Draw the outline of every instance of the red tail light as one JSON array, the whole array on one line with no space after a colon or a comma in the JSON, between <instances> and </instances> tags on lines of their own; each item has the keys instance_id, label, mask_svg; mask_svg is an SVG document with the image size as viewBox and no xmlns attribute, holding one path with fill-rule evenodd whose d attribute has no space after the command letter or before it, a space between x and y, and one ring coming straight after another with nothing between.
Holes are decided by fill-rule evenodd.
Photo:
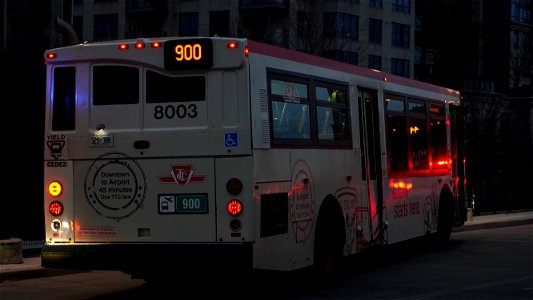
<instances>
[{"instance_id":1,"label":"red tail light","mask_svg":"<svg viewBox=\"0 0 533 300\"><path fill-rule=\"evenodd\" d=\"M241 193L243 186L242 182L238 179L236 178L232 178L228 180L226 184L226 189L230 195L237 195L240 193Z\"/></svg>"},{"instance_id":2,"label":"red tail light","mask_svg":"<svg viewBox=\"0 0 533 300\"><path fill-rule=\"evenodd\" d=\"M232 199L234 200L229 201L227 205L227 210L229 214L233 216L237 216L241 214L243 210L243 207L242 202L236 199Z\"/></svg>"},{"instance_id":3,"label":"red tail light","mask_svg":"<svg viewBox=\"0 0 533 300\"><path fill-rule=\"evenodd\" d=\"M56 216L56 217L61 215L63 211L64 208L62 203L58 201L54 201L50 203L49 207L49 211L51 215Z\"/></svg>"}]
</instances>

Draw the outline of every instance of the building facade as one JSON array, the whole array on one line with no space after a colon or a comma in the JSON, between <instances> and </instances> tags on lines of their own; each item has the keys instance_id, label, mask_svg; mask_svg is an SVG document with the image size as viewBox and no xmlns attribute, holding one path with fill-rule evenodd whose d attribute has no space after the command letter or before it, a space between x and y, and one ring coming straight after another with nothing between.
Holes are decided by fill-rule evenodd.
<instances>
[{"instance_id":1,"label":"building facade","mask_svg":"<svg viewBox=\"0 0 533 300\"><path fill-rule=\"evenodd\" d=\"M464 133L467 150L467 168L472 204L478 212L489 212L533 207L528 186L528 175L533 168L533 2L529 0L486 1L482 0L455 0L447 1L417 0L417 29L415 35L416 50L415 69L415 79L451 87L461 91L464 105L465 127Z\"/></svg>"}]
</instances>

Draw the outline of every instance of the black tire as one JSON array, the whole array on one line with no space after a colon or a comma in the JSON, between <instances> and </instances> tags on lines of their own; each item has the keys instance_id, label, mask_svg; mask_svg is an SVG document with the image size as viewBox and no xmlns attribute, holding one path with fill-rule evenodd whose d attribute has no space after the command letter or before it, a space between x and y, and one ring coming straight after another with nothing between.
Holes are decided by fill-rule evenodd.
<instances>
[{"instance_id":1,"label":"black tire","mask_svg":"<svg viewBox=\"0 0 533 300\"><path fill-rule=\"evenodd\" d=\"M442 191L439 203L438 221L437 226L436 239L437 243L442 244L447 243L450 239L454 221L453 200L452 193L447 189Z\"/></svg>"},{"instance_id":2,"label":"black tire","mask_svg":"<svg viewBox=\"0 0 533 300\"><path fill-rule=\"evenodd\" d=\"M345 242L345 230L343 213L337 201L332 197L326 199L322 205L318 217L315 233L314 260L314 267L316 272L320 277L332 279L338 276L342 270L343 250Z\"/></svg>"}]
</instances>

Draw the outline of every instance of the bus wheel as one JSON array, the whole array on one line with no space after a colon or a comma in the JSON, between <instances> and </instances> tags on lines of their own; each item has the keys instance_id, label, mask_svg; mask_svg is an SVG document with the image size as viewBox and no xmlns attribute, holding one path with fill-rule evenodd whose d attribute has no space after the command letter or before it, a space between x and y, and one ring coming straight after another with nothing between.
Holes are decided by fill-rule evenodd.
<instances>
[{"instance_id":1,"label":"bus wheel","mask_svg":"<svg viewBox=\"0 0 533 300\"><path fill-rule=\"evenodd\" d=\"M450 240L453 224L454 216L452 202L453 204L453 198L451 192L447 189L441 192L440 200L439 202L438 219L436 237L436 241L441 244L445 243Z\"/></svg>"},{"instance_id":2,"label":"bus wheel","mask_svg":"<svg viewBox=\"0 0 533 300\"><path fill-rule=\"evenodd\" d=\"M342 267L343 248L345 243L345 230L343 214L339 204L333 197L326 199L321 206L317 221L315 233L314 256L314 266L315 270L320 276L328 278L333 278L340 274Z\"/></svg>"}]
</instances>

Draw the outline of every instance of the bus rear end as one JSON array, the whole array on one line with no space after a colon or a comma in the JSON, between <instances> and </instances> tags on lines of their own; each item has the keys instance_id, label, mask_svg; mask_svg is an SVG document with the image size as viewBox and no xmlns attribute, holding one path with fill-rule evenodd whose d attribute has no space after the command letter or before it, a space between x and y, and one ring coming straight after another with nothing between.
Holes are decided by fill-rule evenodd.
<instances>
[{"instance_id":1,"label":"bus rear end","mask_svg":"<svg viewBox=\"0 0 533 300\"><path fill-rule=\"evenodd\" d=\"M42 267L121 270L131 273L149 274L161 267L199 269L221 265L229 268L252 268L253 217L252 164L251 153L246 41L217 38L188 39L167 38L88 43L46 51L47 75L44 169L45 227L46 241L42 251Z\"/></svg>"}]
</instances>

